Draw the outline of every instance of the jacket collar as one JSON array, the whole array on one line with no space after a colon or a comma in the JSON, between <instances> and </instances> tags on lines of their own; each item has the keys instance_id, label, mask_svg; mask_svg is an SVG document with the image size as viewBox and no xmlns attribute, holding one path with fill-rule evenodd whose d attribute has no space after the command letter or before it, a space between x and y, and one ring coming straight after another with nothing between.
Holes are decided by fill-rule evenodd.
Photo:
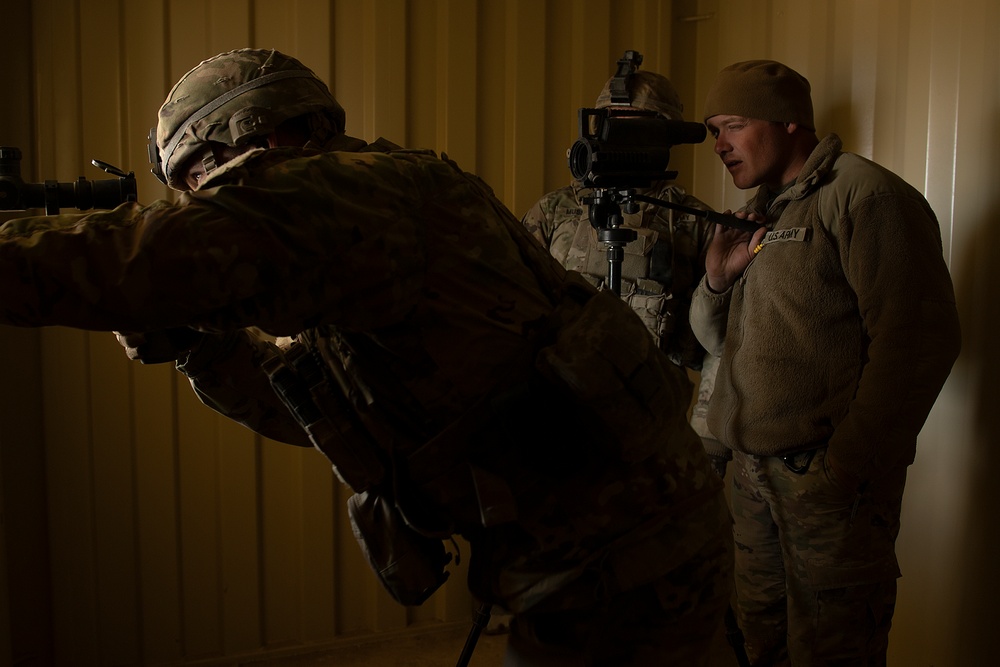
<instances>
[{"instance_id":1,"label":"jacket collar","mask_svg":"<svg viewBox=\"0 0 1000 667\"><path fill-rule=\"evenodd\" d=\"M823 182L829 174L841 152L842 142L838 135L831 133L822 139L813 150L793 184L787 188L771 200L772 194L766 186L760 186L748 204L746 209L763 213L777 205L783 206L791 201L804 198Z\"/></svg>"}]
</instances>

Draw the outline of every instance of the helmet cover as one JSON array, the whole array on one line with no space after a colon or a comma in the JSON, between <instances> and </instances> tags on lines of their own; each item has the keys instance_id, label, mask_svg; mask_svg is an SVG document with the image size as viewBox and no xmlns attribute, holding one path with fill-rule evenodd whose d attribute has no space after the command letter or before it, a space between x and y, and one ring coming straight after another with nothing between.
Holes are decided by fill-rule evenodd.
<instances>
[{"instance_id":1,"label":"helmet cover","mask_svg":"<svg viewBox=\"0 0 1000 667\"><path fill-rule=\"evenodd\" d=\"M321 112L327 115L335 132L344 132L345 112L333 97L325 83L313 72L296 59L276 51L246 48L223 53L203 61L182 77L173 87L159 111L154 146L150 147L154 173L172 188L182 190L188 189L178 169L208 142L218 142L231 146L240 146L257 137L265 137L284 121L307 114Z\"/></svg>"},{"instance_id":2,"label":"helmet cover","mask_svg":"<svg viewBox=\"0 0 1000 667\"><path fill-rule=\"evenodd\" d=\"M630 101L630 106L647 111L653 111L663 116L669 120L683 121L682 111L683 107L679 95L670 80L659 74L644 70L633 71L628 77L626 86ZM598 98L595 107L604 108L611 106L611 86L615 76L607 81Z\"/></svg>"}]
</instances>

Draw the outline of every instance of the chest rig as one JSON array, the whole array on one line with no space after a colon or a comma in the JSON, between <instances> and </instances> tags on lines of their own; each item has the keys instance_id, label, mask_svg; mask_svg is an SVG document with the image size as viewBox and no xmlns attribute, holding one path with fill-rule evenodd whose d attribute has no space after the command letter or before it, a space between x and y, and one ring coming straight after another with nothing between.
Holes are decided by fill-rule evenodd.
<instances>
[{"instance_id":1,"label":"chest rig","mask_svg":"<svg viewBox=\"0 0 1000 667\"><path fill-rule=\"evenodd\" d=\"M638 213L624 215L624 226L636 232L637 237L625 245L621 268L621 297L639 316L661 349L668 349L670 337L676 327L675 311L678 305L673 297L675 254L674 226L670 212L664 213L644 206ZM583 219L577 226L565 263L567 269L580 272L592 284L599 289L606 289L609 272L607 245L599 241L597 230Z\"/></svg>"}]
</instances>

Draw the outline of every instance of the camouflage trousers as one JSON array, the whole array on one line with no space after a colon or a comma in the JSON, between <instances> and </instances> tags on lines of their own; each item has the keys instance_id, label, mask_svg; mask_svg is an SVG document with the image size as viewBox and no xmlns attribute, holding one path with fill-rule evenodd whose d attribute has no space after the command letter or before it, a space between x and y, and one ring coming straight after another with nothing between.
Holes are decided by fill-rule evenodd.
<instances>
[{"instance_id":1,"label":"camouflage trousers","mask_svg":"<svg viewBox=\"0 0 1000 667\"><path fill-rule=\"evenodd\" d=\"M734 525L737 615L752 666L884 666L899 573L895 552L906 467L892 470L857 492L842 487L828 464L825 448L788 457L759 457L735 453L731 500Z\"/></svg>"},{"instance_id":2,"label":"camouflage trousers","mask_svg":"<svg viewBox=\"0 0 1000 667\"><path fill-rule=\"evenodd\" d=\"M721 636L722 622L732 594L732 546L726 530L715 530L712 537L699 551L678 567L658 579L630 590L608 595L601 593L608 588L606 577L597 570L573 586L577 602L581 583L593 592L592 603L587 606L568 609L515 614L512 621L503 667L635 667L658 666L708 667L714 640ZM731 521L721 494L713 510L721 528Z\"/></svg>"}]
</instances>

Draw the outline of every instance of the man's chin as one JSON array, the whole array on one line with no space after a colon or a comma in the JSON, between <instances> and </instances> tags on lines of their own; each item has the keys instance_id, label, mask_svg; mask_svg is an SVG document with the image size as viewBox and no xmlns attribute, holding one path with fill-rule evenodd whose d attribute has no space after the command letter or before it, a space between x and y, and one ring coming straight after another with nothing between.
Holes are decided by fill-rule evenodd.
<instances>
[{"instance_id":1,"label":"man's chin","mask_svg":"<svg viewBox=\"0 0 1000 667\"><path fill-rule=\"evenodd\" d=\"M743 190L751 188L755 186L753 180L748 177L739 175L740 174L731 173L733 184L739 189Z\"/></svg>"},{"instance_id":2,"label":"man's chin","mask_svg":"<svg viewBox=\"0 0 1000 667\"><path fill-rule=\"evenodd\" d=\"M742 173L742 168L743 164L741 163L735 163L731 165L726 165L727 170L735 186L740 189L746 189L748 180Z\"/></svg>"}]
</instances>

